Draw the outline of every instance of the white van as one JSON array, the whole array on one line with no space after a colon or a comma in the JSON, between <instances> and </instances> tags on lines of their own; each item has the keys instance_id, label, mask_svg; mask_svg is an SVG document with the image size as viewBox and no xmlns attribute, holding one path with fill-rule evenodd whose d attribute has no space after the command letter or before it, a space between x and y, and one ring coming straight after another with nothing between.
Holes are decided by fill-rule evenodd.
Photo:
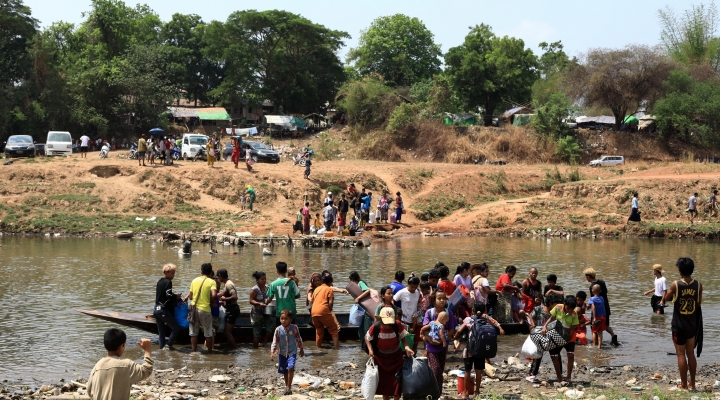
<instances>
[{"instance_id":1,"label":"white van","mask_svg":"<svg viewBox=\"0 0 720 400\"><path fill-rule=\"evenodd\" d=\"M209 139L206 135L194 133L187 133L183 135L182 141L181 152L181 156L186 160L190 158L194 157L197 152L201 147L205 147Z\"/></svg>"},{"instance_id":2,"label":"white van","mask_svg":"<svg viewBox=\"0 0 720 400\"><path fill-rule=\"evenodd\" d=\"M72 140L70 132L62 131L50 131L48 134L45 146L45 155L48 156L55 155L59 155L72 156Z\"/></svg>"},{"instance_id":3,"label":"white van","mask_svg":"<svg viewBox=\"0 0 720 400\"><path fill-rule=\"evenodd\" d=\"M604 156L599 159L591 161L589 165L590 167L605 166L609 166L624 165L624 156Z\"/></svg>"}]
</instances>

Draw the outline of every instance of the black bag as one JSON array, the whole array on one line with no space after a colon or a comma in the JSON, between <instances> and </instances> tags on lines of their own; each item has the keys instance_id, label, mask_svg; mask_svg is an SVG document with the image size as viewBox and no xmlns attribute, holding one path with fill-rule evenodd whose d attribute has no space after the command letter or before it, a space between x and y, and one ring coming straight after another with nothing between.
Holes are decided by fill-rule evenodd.
<instances>
[{"instance_id":1,"label":"black bag","mask_svg":"<svg viewBox=\"0 0 720 400\"><path fill-rule=\"evenodd\" d=\"M497 333L494 326L493 326L484 318L473 317L472 334L470 335L468 349L473 357L492 358L496 356L497 350Z\"/></svg>"},{"instance_id":2,"label":"black bag","mask_svg":"<svg viewBox=\"0 0 720 400\"><path fill-rule=\"evenodd\" d=\"M405 359L403 368L395 375L401 385L402 391L402 396L404 400L426 400L428 399L435 400L439 399L441 393L434 374L429 366L427 358L422 358L410 357Z\"/></svg>"},{"instance_id":3,"label":"black bag","mask_svg":"<svg viewBox=\"0 0 720 400\"><path fill-rule=\"evenodd\" d=\"M547 335L542 335L542 326L538 326L531 332L530 337L531 339L540 350L547 351L563 346L569 342L569 333L563 328L561 323L556 320L547 325Z\"/></svg>"}]
</instances>

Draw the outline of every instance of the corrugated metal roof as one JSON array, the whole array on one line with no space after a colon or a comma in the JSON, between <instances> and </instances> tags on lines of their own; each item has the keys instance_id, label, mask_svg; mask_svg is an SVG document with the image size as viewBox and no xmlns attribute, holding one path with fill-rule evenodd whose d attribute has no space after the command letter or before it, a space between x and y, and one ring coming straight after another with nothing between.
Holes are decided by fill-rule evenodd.
<instances>
[{"instance_id":1,"label":"corrugated metal roof","mask_svg":"<svg viewBox=\"0 0 720 400\"><path fill-rule=\"evenodd\" d=\"M265 117L268 124L286 125L290 125L292 122L292 118L294 117L282 115L266 115Z\"/></svg>"},{"instance_id":2,"label":"corrugated metal roof","mask_svg":"<svg viewBox=\"0 0 720 400\"><path fill-rule=\"evenodd\" d=\"M579 123L586 123L593 122L603 124L614 124L615 122L615 117L613 116L595 116L591 117L585 116L581 116L576 118L576 122Z\"/></svg>"},{"instance_id":3,"label":"corrugated metal roof","mask_svg":"<svg viewBox=\"0 0 720 400\"><path fill-rule=\"evenodd\" d=\"M230 117L225 108L219 107L201 108L179 107L167 107L175 118L199 118L203 120L230 120Z\"/></svg>"},{"instance_id":4,"label":"corrugated metal roof","mask_svg":"<svg viewBox=\"0 0 720 400\"><path fill-rule=\"evenodd\" d=\"M513 115L518 113L523 114L531 114L535 111L531 109L526 107L516 107L508 110L503 113L502 116L503 118L507 118Z\"/></svg>"}]
</instances>

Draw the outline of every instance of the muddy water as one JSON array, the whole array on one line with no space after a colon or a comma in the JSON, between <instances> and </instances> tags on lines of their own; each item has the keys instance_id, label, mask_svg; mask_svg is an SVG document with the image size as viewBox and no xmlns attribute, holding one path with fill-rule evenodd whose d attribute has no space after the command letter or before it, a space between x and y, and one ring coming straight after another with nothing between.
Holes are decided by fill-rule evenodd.
<instances>
[{"instance_id":1,"label":"muddy water","mask_svg":"<svg viewBox=\"0 0 720 400\"><path fill-rule=\"evenodd\" d=\"M567 293L589 289L582 272L585 267L594 267L608 284L612 312L612 324L624 345L620 348L589 349L580 347L576 353L581 364L608 365L674 363L676 358L665 354L673 350L669 332L671 316L653 316L649 307L649 298L641 294L652 287L651 265L663 263L669 280L678 277L673 264L679 256L691 256L696 262L696 277L704 284L705 348L700 363L709 363L720 355L717 345L720 295L715 288L719 285L717 242L625 239L621 240L488 238L418 238L373 244L369 249L307 249L275 248L276 256L264 257L258 247L241 248L237 254L230 254L236 248L220 246L218 255L207 254L209 247L195 246L202 254L182 259L169 245L141 240L38 238L0 237L0 356L0 379L46 382L60 377L87 376L95 361L103 355L102 337L104 330L116 325L73 312L72 308L99 309L149 313L154 299L154 288L164 262L175 262L179 267L173 286L184 293L204 262L212 262L215 269L227 268L233 281L241 288L241 301L253 284L252 271L263 270L273 277L275 262L283 260L296 267L305 287L310 272L328 269L334 272L337 286L344 286L349 272L356 269L368 284L376 288L391 281L395 270L425 272L439 260L453 266L462 261L487 262L491 267L490 281L495 281L506 264L515 264L519 270L517 278L523 279L530 267L538 267L541 277L554 272ZM208 356L166 351L157 353L157 369L173 367L225 367L230 364L254 368L269 365L268 350L254 350L244 345L238 352ZM340 351L316 351L313 344L308 344L309 356L299 362L299 367L317 368L354 359L361 362L364 355L355 342L342 343ZM519 351L524 337L502 337L499 355L506 356ZM351 303L350 297L339 295L336 310L347 311ZM148 334L127 327L130 342ZM142 355L135 346L129 346L128 356L138 359ZM248 311L247 303L241 302L241 309Z\"/></svg>"}]
</instances>

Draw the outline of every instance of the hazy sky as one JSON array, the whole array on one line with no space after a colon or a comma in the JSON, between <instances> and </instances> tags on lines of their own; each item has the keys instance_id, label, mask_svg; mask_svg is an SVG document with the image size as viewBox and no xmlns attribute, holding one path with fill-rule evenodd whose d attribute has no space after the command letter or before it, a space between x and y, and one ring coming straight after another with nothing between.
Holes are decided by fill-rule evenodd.
<instances>
[{"instance_id":1,"label":"hazy sky","mask_svg":"<svg viewBox=\"0 0 720 400\"><path fill-rule=\"evenodd\" d=\"M147 4L166 22L175 13L198 14L207 22L214 20L224 21L231 12L244 9L281 9L302 15L312 21L333 29L346 31L353 37L345 43L349 47L356 46L360 31L367 28L376 17L400 13L419 18L434 33L436 43L441 44L443 52L462 43L469 27L482 23L489 24L497 35L509 35L523 39L527 47L539 54L538 43L545 41L550 42L560 40L565 44L566 51L572 56L597 47L619 48L629 44L658 45L661 27L656 12L670 2L663 0L610 0L600 1L552 0L492 1L446 0L441 2L401 0L330 1L326 0L278 0L247 2L224 0L147 0ZM45 26L60 20L76 23L83 21L81 13L89 10L90 0L24 0L32 9L33 15ZM672 7L679 13L700 2L687 0L672 0ZM128 0L127 4L132 5L141 0ZM341 51L344 58L347 47Z\"/></svg>"}]
</instances>

